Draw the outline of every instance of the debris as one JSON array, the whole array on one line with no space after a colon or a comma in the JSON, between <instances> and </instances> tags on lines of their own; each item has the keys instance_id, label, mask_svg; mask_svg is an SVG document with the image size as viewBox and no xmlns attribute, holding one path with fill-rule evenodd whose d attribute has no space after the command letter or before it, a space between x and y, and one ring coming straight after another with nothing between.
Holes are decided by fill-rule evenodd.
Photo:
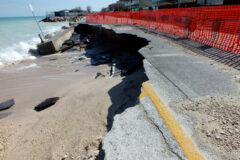
<instances>
[{"instance_id":1,"label":"debris","mask_svg":"<svg viewBox=\"0 0 240 160\"><path fill-rule=\"evenodd\" d=\"M209 132L207 132L206 135L207 137L211 137L211 133Z\"/></svg>"},{"instance_id":2,"label":"debris","mask_svg":"<svg viewBox=\"0 0 240 160\"><path fill-rule=\"evenodd\" d=\"M46 34L44 38L46 39L50 39L55 36L54 35L54 34L47 34L47 36Z\"/></svg>"},{"instance_id":3,"label":"debris","mask_svg":"<svg viewBox=\"0 0 240 160\"><path fill-rule=\"evenodd\" d=\"M86 56L81 56L77 59L81 61L86 59Z\"/></svg>"},{"instance_id":4,"label":"debris","mask_svg":"<svg viewBox=\"0 0 240 160\"><path fill-rule=\"evenodd\" d=\"M62 29L69 29L69 27L67 26L63 26Z\"/></svg>"},{"instance_id":5,"label":"debris","mask_svg":"<svg viewBox=\"0 0 240 160\"><path fill-rule=\"evenodd\" d=\"M224 125L225 123L226 125L227 121L225 119L222 121Z\"/></svg>"},{"instance_id":6,"label":"debris","mask_svg":"<svg viewBox=\"0 0 240 160\"><path fill-rule=\"evenodd\" d=\"M62 46L61 49L61 53L62 53L72 48L74 46L72 45L66 45L66 44Z\"/></svg>"},{"instance_id":7,"label":"debris","mask_svg":"<svg viewBox=\"0 0 240 160\"><path fill-rule=\"evenodd\" d=\"M65 45L70 46L74 44L74 42L70 39L71 40L67 40L62 44Z\"/></svg>"},{"instance_id":8,"label":"debris","mask_svg":"<svg viewBox=\"0 0 240 160\"><path fill-rule=\"evenodd\" d=\"M49 61L54 61L58 59L56 58L53 58L49 59Z\"/></svg>"},{"instance_id":9,"label":"debris","mask_svg":"<svg viewBox=\"0 0 240 160\"><path fill-rule=\"evenodd\" d=\"M72 35L73 31L74 33L74 28L70 28L72 29L64 30L63 31L56 34L57 35L51 38L51 39L37 45L37 48L40 55L46 55L55 53L59 51L60 51L64 41L68 40Z\"/></svg>"},{"instance_id":10,"label":"debris","mask_svg":"<svg viewBox=\"0 0 240 160\"><path fill-rule=\"evenodd\" d=\"M97 140L99 143L102 142L103 137L98 137Z\"/></svg>"},{"instance_id":11,"label":"debris","mask_svg":"<svg viewBox=\"0 0 240 160\"><path fill-rule=\"evenodd\" d=\"M117 76L121 75L121 65L120 64L116 64L114 63L111 67L111 71L110 69L111 74L110 75L112 78Z\"/></svg>"},{"instance_id":12,"label":"debris","mask_svg":"<svg viewBox=\"0 0 240 160\"><path fill-rule=\"evenodd\" d=\"M4 102L0 103L0 111L8 109L14 105L15 103L14 99L9 99L11 100L8 100Z\"/></svg>"},{"instance_id":13,"label":"debris","mask_svg":"<svg viewBox=\"0 0 240 160\"><path fill-rule=\"evenodd\" d=\"M33 55L38 55L39 54L37 49L29 49L29 51L28 52Z\"/></svg>"},{"instance_id":14,"label":"debris","mask_svg":"<svg viewBox=\"0 0 240 160\"><path fill-rule=\"evenodd\" d=\"M85 151L87 151L89 150L89 146L85 146L84 150L85 148Z\"/></svg>"},{"instance_id":15,"label":"debris","mask_svg":"<svg viewBox=\"0 0 240 160\"><path fill-rule=\"evenodd\" d=\"M214 137L217 139L215 140L221 140L221 137L219 136Z\"/></svg>"},{"instance_id":16,"label":"debris","mask_svg":"<svg viewBox=\"0 0 240 160\"><path fill-rule=\"evenodd\" d=\"M94 152L95 157L96 156L100 154L98 153L101 151L97 150L95 151Z\"/></svg>"},{"instance_id":17,"label":"debris","mask_svg":"<svg viewBox=\"0 0 240 160\"><path fill-rule=\"evenodd\" d=\"M76 71L75 69L75 72L79 72L78 68Z\"/></svg>"},{"instance_id":18,"label":"debris","mask_svg":"<svg viewBox=\"0 0 240 160\"><path fill-rule=\"evenodd\" d=\"M99 78L100 77L104 77L106 76L101 73L99 72L98 71L95 77L95 79Z\"/></svg>"},{"instance_id":19,"label":"debris","mask_svg":"<svg viewBox=\"0 0 240 160\"><path fill-rule=\"evenodd\" d=\"M59 99L59 97L54 97L52 98L46 99L46 100L42 102L33 109L38 112L39 112L46 109L47 108L48 108L56 103Z\"/></svg>"}]
</instances>

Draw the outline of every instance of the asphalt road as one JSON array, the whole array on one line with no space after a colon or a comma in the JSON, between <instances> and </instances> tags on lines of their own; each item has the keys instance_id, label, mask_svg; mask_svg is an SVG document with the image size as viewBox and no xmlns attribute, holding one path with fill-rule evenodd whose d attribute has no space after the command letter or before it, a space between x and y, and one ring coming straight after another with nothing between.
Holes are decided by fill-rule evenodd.
<instances>
[{"instance_id":1,"label":"asphalt road","mask_svg":"<svg viewBox=\"0 0 240 160\"><path fill-rule=\"evenodd\" d=\"M139 51L145 58L144 63L144 67L150 83L163 102L168 106L172 103L180 102L184 100L191 100L194 98L200 98L205 96L228 95L240 95L238 84L232 79L237 73L229 68L220 64L218 64L205 57L202 57L170 41L158 36L150 34L129 26L123 26L103 25L103 27L114 30L115 32L120 33L132 34L147 39L150 43ZM133 108L126 110L123 114L116 116L112 129L105 138L103 147L106 153L106 160L115 159L186 159L184 154L167 128L148 97L141 100L141 104ZM193 143L198 146L197 142L194 138L192 129L194 125L190 118L171 111L188 136L192 138ZM199 148L200 151L206 159L219 159L219 157L213 152L203 148Z\"/></svg>"}]
</instances>

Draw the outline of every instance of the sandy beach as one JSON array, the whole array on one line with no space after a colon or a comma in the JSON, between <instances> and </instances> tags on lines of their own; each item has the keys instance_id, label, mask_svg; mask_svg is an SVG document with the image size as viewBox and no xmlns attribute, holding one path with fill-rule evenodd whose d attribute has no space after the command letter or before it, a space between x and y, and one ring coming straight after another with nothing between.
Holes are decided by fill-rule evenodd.
<instances>
[{"instance_id":1,"label":"sandy beach","mask_svg":"<svg viewBox=\"0 0 240 160\"><path fill-rule=\"evenodd\" d=\"M106 133L107 117L109 108L112 104L108 91L122 81L122 77L109 78L109 65L91 66L88 59L82 60L78 60L80 55L79 52L67 52L67 53L48 56L31 61L26 61L19 64L7 67L1 70L0 75L0 91L0 100L3 101L12 98L14 98L16 104L10 109L0 113L0 147L0 159L8 160L21 159L82 159L92 157L99 154L98 148L102 138ZM53 106L41 112L33 111L34 107L47 98L60 97L60 100ZM102 76L95 78L97 72L101 72L106 77ZM117 95L121 99L121 95Z\"/></svg>"}]
</instances>

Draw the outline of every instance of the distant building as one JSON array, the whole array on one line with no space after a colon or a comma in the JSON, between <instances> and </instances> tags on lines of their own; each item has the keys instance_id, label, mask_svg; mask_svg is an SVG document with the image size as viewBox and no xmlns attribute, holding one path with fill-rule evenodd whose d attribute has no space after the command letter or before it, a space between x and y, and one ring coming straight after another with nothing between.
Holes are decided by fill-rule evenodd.
<instances>
[{"instance_id":1,"label":"distant building","mask_svg":"<svg viewBox=\"0 0 240 160\"><path fill-rule=\"evenodd\" d=\"M63 10L54 12L55 14L55 16L64 17L68 16L69 11L67 10Z\"/></svg>"},{"instance_id":2,"label":"distant building","mask_svg":"<svg viewBox=\"0 0 240 160\"><path fill-rule=\"evenodd\" d=\"M55 15L55 13L53 12L46 12L46 17L50 18L48 17L54 17Z\"/></svg>"},{"instance_id":3,"label":"distant building","mask_svg":"<svg viewBox=\"0 0 240 160\"><path fill-rule=\"evenodd\" d=\"M74 9L70 10L63 10L54 12L55 16L64 17L68 17L69 16L73 17L78 16L82 16L86 14L86 11L84 11L77 9Z\"/></svg>"}]
</instances>

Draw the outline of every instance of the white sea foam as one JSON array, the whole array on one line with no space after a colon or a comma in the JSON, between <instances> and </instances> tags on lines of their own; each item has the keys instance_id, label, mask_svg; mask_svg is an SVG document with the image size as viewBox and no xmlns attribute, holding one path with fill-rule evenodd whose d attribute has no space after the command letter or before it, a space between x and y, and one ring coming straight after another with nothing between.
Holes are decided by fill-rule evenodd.
<instances>
[{"instance_id":1,"label":"white sea foam","mask_svg":"<svg viewBox=\"0 0 240 160\"><path fill-rule=\"evenodd\" d=\"M30 48L35 49L36 49L36 45L41 41L37 38L34 38L28 41L24 42L23 41L6 48L2 49L0 49L0 67L2 63L2 65L5 65L14 64L14 63L27 59L33 59L37 58L33 56L28 53L28 52Z\"/></svg>"},{"instance_id":2,"label":"white sea foam","mask_svg":"<svg viewBox=\"0 0 240 160\"><path fill-rule=\"evenodd\" d=\"M30 39L26 41L21 41L19 42L4 48L0 48L0 67L2 67L6 65L18 63L20 61L31 59L36 59L36 57L28 53L29 49L36 49L37 44L41 41L40 40L37 36L37 34L33 34L35 35L23 35L28 38ZM59 31L60 31L62 25L58 25L60 26L49 26L45 27L43 31L44 31L45 34L53 33Z\"/></svg>"},{"instance_id":3,"label":"white sea foam","mask_svg":"<svg viewBox=\"0 0 240 160\"><path fill-rule=\"evenodd\" d=\"M0 63L0 67L1 69L4 65L1 61Z\"/></svg>"},{"instance_id":4,"label":"white sea foam","mask_svg":"<svg viewBox=\"0 0 240 160\"><path fill-rule=\"evenodd\" d=\"M24 70L32 68L39 68L41 67L34 63L31 64L27 66L24 66L17 69L19 71L20 70Z\"/></svg>"}]
</instances>

